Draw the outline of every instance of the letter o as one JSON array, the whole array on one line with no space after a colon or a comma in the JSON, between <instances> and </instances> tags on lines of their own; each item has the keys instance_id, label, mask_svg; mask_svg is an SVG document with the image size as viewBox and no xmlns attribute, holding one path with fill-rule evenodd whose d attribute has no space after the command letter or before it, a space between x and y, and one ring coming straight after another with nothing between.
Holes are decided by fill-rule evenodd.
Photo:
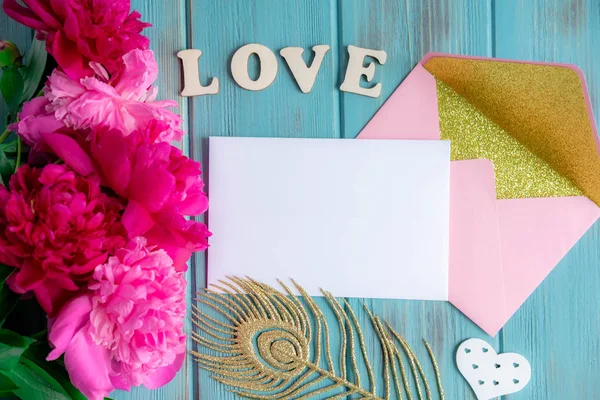
<instances>
[{"instance_id":1,"label":"letter o","mask_svg":"<svg viewBox=\"0 0 600 400\"><path fill-rule=\"evenodd\" d=\"M277 76L278 68L277 60L275 54L266 46L259 44L248 44L239 48L232 57L231 66L231 73L236 83L243 88L252 91L259 91L264 89L271 85ZM249 59L252 54L256 54L259 58L260 70L260 76L255 80L251 79L248 72L248 63Z\"/></svg>"}]
</instances>

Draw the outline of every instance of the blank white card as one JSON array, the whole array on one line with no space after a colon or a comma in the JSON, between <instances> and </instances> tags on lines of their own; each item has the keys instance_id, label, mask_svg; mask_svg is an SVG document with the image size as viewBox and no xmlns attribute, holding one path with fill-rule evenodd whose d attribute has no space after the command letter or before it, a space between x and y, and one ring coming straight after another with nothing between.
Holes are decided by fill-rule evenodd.
<instances>
[{"instance_id":1,"label":"blank white card","mask_svg":"<svg viewBox=\"0 0 600 400\"><path fill-rule=\"evenodd\" d=\"M310 295L321 296L320 287L339 297L448 300L449 208L449 178L450 144L444 141L242 138L211 137L209 144L209 228L213 234L208 252L208 284L217 283L228 276L247 276L279 288L277 278L287 282L292 278L305 288Z\"/></svg>"}]
</instances>

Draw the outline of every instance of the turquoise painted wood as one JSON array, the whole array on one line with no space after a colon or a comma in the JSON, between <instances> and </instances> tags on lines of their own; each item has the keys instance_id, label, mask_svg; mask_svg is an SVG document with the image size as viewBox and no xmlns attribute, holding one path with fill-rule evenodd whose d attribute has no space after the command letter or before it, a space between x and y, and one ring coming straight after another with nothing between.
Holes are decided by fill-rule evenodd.
<instances>
[{"instance_id":1,"label":"turquoise painted wood","mask_svg":"<svg viewBox=\"0 0 600 400\"><path fill-rule=\"evenodd\" d=\"M33 32L29 29L16 23L8 18L4 13L0 13L0 40L7 39L15 43L20 50L22 54L26 54L26 52L29 48L33 37ZM4 101L0 101L0 128L3 133L6 128L6 115L7 111Z\"/></svg>"},{"instance_id":2,"label":"turquoise painted wood","mask_svg":"<svg viewBox=\"0 0 600 400\"><path fill-rule=\"evenodd\" d=\"M160 66L161 97L179 100L189 133L181 148L206 165L207 137L212 135L344 138L354 138L409 71L427 51L435 51L531 60L577 63L586 74L596 115L600 115L600 2L593 0L243 0L235 1L185 0L132 0L133 5L155 26L148 31ZM533 367L533 380L523 392L506 397L512 399L599 399L600 335L600 224L595 224L520 309L496 338L490 338L448 303L352 299L350 303L367 332L368 347L376 362L381 360L381 351L362 306L363 302L403 334L423 360L427 357L420 340L425 337L431 344L438 358L448 399L475 399L457 371L453 359L455 349L462 340L471 337L485 338L498 350L520 352L530 360ZM307 49L316 44L331 45L312 92L305 95L300 92L281 58L278 78L272 86L261 92L248 92L234 85L228 66L235 48L252 41L264 44L276 51L286 46L301 46ZM171 384L156 392L140 389L114 395L118 399L179 399L228 400L237 398L189 361ZM377 69L375 80L383 83L382 97L375 99L340 92L338 88L343 78L347 61L346 48L348 44L385 50L388 54L388 64ZM216 75L222 83L219 95L186 99L179 97L180 71L175 54L183 48L200 48L204 54L200 62L203 84ZM204 256L200 255L193 260L189 274L190 298L206 284ZM24 46L32 35L0 14L0 38L9 37ZM333 314L328 311L325 316L334 324ZM432 371L426 366L427 374L433 379ZM327 310L324 300L318 303Z\"/></svg>"}]
</instances>

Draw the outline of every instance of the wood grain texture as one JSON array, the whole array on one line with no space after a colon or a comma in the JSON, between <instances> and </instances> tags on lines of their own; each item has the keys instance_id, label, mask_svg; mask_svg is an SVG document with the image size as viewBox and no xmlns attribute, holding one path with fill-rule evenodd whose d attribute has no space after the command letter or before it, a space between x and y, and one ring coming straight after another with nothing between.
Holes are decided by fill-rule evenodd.
<instances>
[{"instance_id":1,"label":"wood grain texture","mask_svg":"<svg viewBox=\"0 0 600 400\"><path fill-rule=\"evenodd\" d=\"M177 111L181 114L184 121L183 128L188 134L179 145L187 154L190 133L187 124L187 101L179 96L180 89L179 66L176 54L179 50L187 47L187 31L186 8L185 0L171 0L167 2L160 0L131 0L131 7L142 13L142 20L152 23L154 25L143 32L151 39L151 48L154 52L159 69L158 80L154 83L159 87L158 99L178 100L179 106ZM166 399L180 400L190 398L190 380L192 375L189 371L195 367L191 357L188 357L182 369L170 383L162 388L152 391L142 387L133 388L130 393L119 391L112 392L113 399L151 400ZM192 287L188 285L188 302L192 301ZM192 280L191 269L187 275L188 282ZM191 325L188 318L188 330ZM187 345L191 347L191 339Z\"/></svg>"},{"instance_id":2,"label":"wood grain texture","mask_svg":"<svg viewBox=\"0 0 600 400\"><path fill-rule=\"evenodd\" d=\"M541 399L600 399L600 384L597 373L600 363L598 356L600 324L600 293L597 286L600 281L600 224L596 223L569 253L518 311L503 329L501 346L503 350L520 352L528 357L533 367L532 383L523 392L522 398ZM589 86L590 94L596 116L600 115L600 79L599 70L600 56L596 50L600 44L600 3L594 0L495 1L495 48L497 57L524 59L577 64L584 72Z\"/></svg>"},{"instance_id":3,"label":"wood grain texture","mask_svg":"<svg viewBox=\"0 0 600 400\"><path fill-rule=\"evenodd\" d=\"M342 1L340 17L342 38L341 43L345 46L352 44L362 47L384 49L388 54L388 61L385 66L378 67L378 80L383 83L382 97L375 99L343 93L341 103L342 126L345 137L354 138L363 127L419 60L429 51L482 55L490 56L492 37L489 28L491 9L488 3L479 1L406 1L384 0L375 2L368 0ZM485 338L497 349L498 340L491 339L448 303L415 301L365 300L366 304L377 315L388 321L411 345L426 369L430 383L434 383L434 376L422 339L428 340L437 356L448 399L470 399L474 397L455 367L454 358L455 349L462 341L471 337ZM363 299L351 299L350 303L364 324L369 324L368 318L362 307ZM372 351L380 356L381 351L377 342L371 342ZM383 373L380 362L377 372L380 377Z\"/></svg>"},{"instance_id":4,"label":"wood grain texture","mask_svg":"<svg viewBox=\"0 0 600 400\"><path fill-rule=\"evenodd\" d=\"M437 51L528 60L566 62L578 64L585 71L596 116L600 114L600 54L600 2L593 0L255 0L233 1L201 0L133 0L131 5L155 26L148 31L160 68L159 76L160 98L178 99L189 133L181 147L206 166L207 136L212 135L343 138L354 138L421 57L428 51ZM448 399L474 399L473 395L453 364L454 352L461 341L470 337L485 338L499 351L517 351L530 359L533 369L532 382L520 393L506 397L512 399L600 399L600 383L598 379L600 338L600 291L600 226L597 222L526 302L495 339L491 339L448 303L380 300L365 300L366 305L404 335L423 361L428 358L420 339L428 338L438 358ZM279 73L274 85L261 92L248 92L234 85L229 69L230 58L239 46L253 42L265 44L276 53L279 61ZM158 391L139 389L114 394L116 399L176 399L231 400L237 398L189 361L173 382ZM340 92L338 88L344 76L349 44L387 51L388 59L386 66L378 66L374 81L383 83L382 97L375 99ZM312 92L306 95L300 92L278 51L285 46L302 46L308 51L315 44L328 44L332 47L326 57ZM212 76L220 78L221 90L218 95L185 99L179 96L181 75L176 52L185 48L200 48L204 54L200 60L201 80L205 85ZM31 31L0 15L0 38L9 38L25 50L32 36ZM359 299L352 299L351 303L368 335L368 347L376 362L381 362L381 350ZM194 261L188 277L191 283L189 297L205 285L204 255L199 255ZM424 362L431 381L433 375L428 363ZM327 311L328 320L335 324L332 313ZM324 300L318 300L320 306L328 310Z\"/></svg>"},{"instance_id":5,"label":"wood grain texture","mask_svg":"<svg viewBox=\"0 0 600 400\"><path fill-rule=\"evenodd\" d=\"M335 1L313 0L278 0L216 1L188 0L191 37L190 47L201 49L203 54L200 60L201 82L206 85L211 77L217 77L220 81L220 94L213 96L202 96L193 98L190 103L190 112L192 132L190 147L192 156L203 161L205 177L207 177L206 153L208 136L254 136L339 138L339 92L337 88L339 70L337 55L337 14ZM250 92L235 85L230 72L231 57L238 48L249 43L260 43L270 48L276 55L279 61L278 75L274 83L264 91ZM324 61L311 94L303 94L298 88L287 66L279 55L279 49L289 46L300 46L305 48L305 60L312 59L311 47L317 44L329 44L331 48ZM200 370L192 388L195 397L205 400L237 398L227 388L211 379L206 371ZM205 255L198 255L195 260L195 290L201 290L205 284ZM317 299L329 320L334 322L333 315L323 299ZM251 60L249 69L253 77L258 72L255 60ZM338 343L334 336L333 343Z\"/></svg>"},{"instance_id":6,"label":"wood grain texture","mask_svg":"<svg viewBox=\"0 0 600 400\"><path fill-rule=\"evenodd\" d=\"M388 60L385 66L378 66L374 81L383 83L382 95L376 99L349 93L342 93L341 105L342 111L342 136L349 138L355 137L414 66L427 52L434 51L486 56L491 56L492 35L490 30L491 12L490 2L466 0L459 1L449 0L380 0L376 1L360 0L342 0L340 7L340 19L339 24L343 46L351 45L384 50L388 53ZM344 69L348 58L344 46L341 65Z\"/></svg>"},{"instance_id":7,"label":"wood grain texture","mask_svg":"<svg viewBox=\"0 0 600 400\"><path fill-rule=\"evenodd\" d=\"M31 44L33 37L33 31L26 27L17 23L2 12L0 12L0 40L9 40L15 43L19 49L22 55L25 55ZM0 98L0 133L5 131L6 126L6 118L7 108L2 98ZM0 70L0 77L2 73Z\"/></svg>"},{"instance_id":8,"label":"wood grain texture","mask_svg":"<svg viewBox=\"0 0 600 400\"><path fill-rule=\"evenodd\" d=\"M593 101L597 112L598 80L592 68L598 61L592 50L598 47L599 17L598 3L581 1L508 1L341 0L331 5L332 18L337 17L330 25L330 30L338 29L329 41L299 44L306 47L320 43L332 43L334 63L340 70L326 73L337 85L332 89L327 81L318 80L315 89L339 95L339 137L351 138L355 136L420 58L428 51L436 51L546 61L576 62L586 71ZM598 361L594 354L599 345L598 295L594 288L598 281L598 223L571 252L495 339L491 339L449 304L399 301L366 300L366 304L377 314L388 320L414 347L420 358L427 359L419 340L427 337L439 359L448 399L470 399L475 398L454 366L454 351L461 341L470 337L481 337L491 342L498 351L519 351L532 361L534 376L530 386L510 399L529 399L598 398L600 384L594 379ZM193 126L212 134L287 136L279 132L281 123L287 123L283 132L295 131L297 135L323 137L318 124L302 128L280 117L288 112L287 105L278 102L279 91L269 94L268 90L251 106L243 102L240 108L226 98L216 101L206 98L194 100L205 108L193 116L218 115L205 122ZM378 100L335 91L342 79L347 58L345 46L349 44L388 51L388 64L377 68L375 82L383 82L383 94ZM314 115L335 128L335 114L315 113L314 108L303 109L303 115ZM368 342L369 352L374 355L376 363L381 361L381 352L375 336L371 332ZM351 300L361 323L369 329L370 323L362 308L361 300ZM218 388L205 390L208 378L200 373L199 393L211 399ZM277 37L290 26L288 18L282 26L278 23L270 27L271 36ZM237 26L230 18L241 18L232 11L231 15L215 17L226 27ZM266 106L268 115L258 121L247 110ZM240 44L264 40L252 34L240 34ZM223 40L206 38L206 48L221 48ZM315 28L309 25L293 26L303 32ZM273 3L264 1L251 3L268 8ZM290 40L281 45L298 45ZM205 135L195 130L194 138ZM208 37L212 29L202 28ZM286 87L296 89L291 80ZM232 91L240 93L241 89L233 87ZM299 95L297 90L286 95ZM574 346L569 342L578 337ZM228 115L236 110L237 116Z\"/></svg>"}]
</instances>

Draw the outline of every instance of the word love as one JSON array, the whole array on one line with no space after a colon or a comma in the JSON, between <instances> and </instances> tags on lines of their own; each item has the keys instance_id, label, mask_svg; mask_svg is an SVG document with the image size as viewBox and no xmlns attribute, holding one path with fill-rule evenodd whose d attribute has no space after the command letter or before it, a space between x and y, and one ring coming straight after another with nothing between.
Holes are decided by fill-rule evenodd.
<instances>
[{"instance_id":1,"label":"word love","mask_svg":"<svg viewBox=\"0 0 600 400\"><path fill-rule=\"evenodd\" d=\"M231 74L237 85L247 90L254 91L264 90L274 82L278 73L278 62L274 53L266 46L259 44L248 44L239 48L234 54L231 61ZM349 59L344 80L339 90L377 98L381 92L381 82L369 87L361 87L360 82L363 75L368 82L372 82L375 72L375 62L365 63L365 57L373 57L381 66L386 63L387 55L385 51L362 48L350 45L348 47ZM302 58L305 49L298 47L286 47L281 50L280 54L287 64L302 93L309 93L312 89L324 58L330 48L328 45L317 45L312 48L314 55L312 63L308 66ZM201 51L197 49L180 50L177 55L182 61L184 80L184 86L181 96L215 95L219 92L219 78L212 78L208 86L203 86L200 82L200 73L199 60L202 55ZM259 61L260 73L256 79L252 79L249 74L248 67L249 60L252 55L256 55Z\"/></svg>"}]
</instances>

